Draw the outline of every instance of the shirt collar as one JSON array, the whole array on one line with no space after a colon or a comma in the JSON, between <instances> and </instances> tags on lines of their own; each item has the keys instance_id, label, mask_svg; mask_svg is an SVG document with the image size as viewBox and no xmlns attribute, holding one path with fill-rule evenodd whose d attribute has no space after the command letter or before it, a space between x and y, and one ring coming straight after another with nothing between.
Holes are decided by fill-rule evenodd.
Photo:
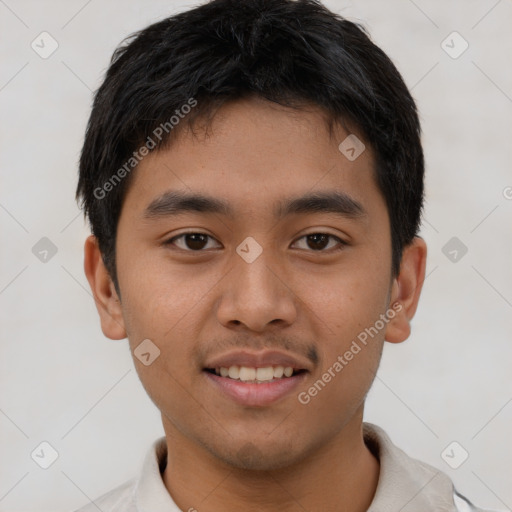
<instances>
[{"instance_id":1,"label":"shirt collar","mask_svg":"<svg viewBox=\"0 0 512 512\"><path fill-rule=\"evenodd\" d=\"M371 423L363 423L363 432L366 445L380 461L380 470L379 479L376 491L368 512L411 512L421 510L435 510L439 512L452 512L456 511L453 499L453 485L451 479L441 471L425 463L410 457L393 443L383 429Z\"/></svg>"},{"instance_id":2,"label":"shirt collar","mask_svg":"<svg viewBox=\"0 0 512 512\"><path fill-rule=\"evenodd\" d=\"M371 423L363 423L363 432L366 445L380 461L380 473L376 491L368 512L416 512L420 510L435 510L439 512L456 512L453 500L453 484L447 475L431 466L418 460L411 458L393 443L383 429ZM138 512L181 512L166 489L162 477L162 472L165 467L167 456L166 437L161 437L153 443L145 458L142 470L133 492Z\"/></svg>"},{"instance_id":3,"label":"shirt collar","mask_svg":"<svg viewBox=\"0 0 512 512\"><path fill-rule=\"evenodd\" d=\"M155 441L152 445L145 458L142 470L135 487L135 500L137 512L181 512L173 500L166 488L162 478L162 473L167 461L167 447L165 435Z\"/></svg>"}]
</instances>

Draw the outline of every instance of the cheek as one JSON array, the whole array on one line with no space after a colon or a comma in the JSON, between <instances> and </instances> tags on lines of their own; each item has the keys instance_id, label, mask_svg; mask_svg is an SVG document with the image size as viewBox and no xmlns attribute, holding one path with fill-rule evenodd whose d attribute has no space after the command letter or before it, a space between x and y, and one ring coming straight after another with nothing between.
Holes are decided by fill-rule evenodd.
<instances>
[{"instance_id":1,"label":"cheek","mask_svg":"<svg viewBox=\"0 0 512 512\"><path fill-rule=\"evenodd\" d=\"M360 292L352 297L348 294L342 298L335 294L329 296L329 305L324 307L321 313L328 324L323 322L318 335L317 347L320 355L319 367L308 383L308 387L299 390L298 401L311 412L312 416L322 418L323 427L328 431L333 425L337 425L353 415L362 403L375 377L381 356L385 333L385 329L375 327L383 311L384 293L379 301L374 295Z\"/></svg>"},{"instance_id":2,"label":"cheek","mask_svg":"<svg viewBox=\"0 0 512 512\"><path fill-rule=\"evenodd\" d=\"M375 262L365 262L361 257L358 263L344 265L323 276L302 276L301 281L301 299L308 305L308 309L313 311L319 327L325 336L337 339L337 348L357 335L361 331L375 323L381 313L385 312L390 288L389 281L389 269L385 269Z\"/></svg>"},{"instance_id":3,"label":"cheek","mask_svg":"<svg viewBox=\"0 0 512 512\"><path fill-rule=\"evenodd\" d=\"M197 370L197 341L205 337L204 325L211 317L211 293L215 293L215 285L222 276L207 270L200 270L198 266L184 266L178 271L167 262L138 258L140 259L125 263L130 272L124 272L123 314L130 319L125 323L130 326L128 337L138 374L148 393L159 406L168 405L171 401L175 407L183 400L189 402L190 398L184 390L191 389ZM137 346L145 339L151 340L159 352L158 358L147 368L137 358Z\"/></svg>"},{"instance_id":4,"label":"cheek","mask_svg":"<svg viewBox=\"0 0 512 512\"><path fill-rule=\"evenodd\" d=\"M134 335L157 339L162 341L173 337L173 329L179 329L186 316L193 316L197 308L201 308L202 301L207 299L207 293L214 285L217 279L209 273L202 271L195 265L174 265L161 253L151 256L149 250L145 253L134 253L122 260L120 279L123 301L123 311L129 318L128 322Z\"/></svg>"},{"instance_id":5,"label":"cheek","mask_svg":"<svg viewBox=\"0 0 512 512\"><path fill-rule=\"evenodd\" d=\"M372 382L379 363L385 334L385 324L381 319L381 315L386 313L387 302L389 290L389 269L385 269L377 262L372 265L361 258L359 265L350 266L350 270L335 272L326 280L311 279L303 282L302 297L308 306L307 310L311 310L316 314L310 317L316 319L316 345L321 355L320 366L313 382L317 383L315 387L305 390L315 403L319 414L335 415L340 411L360 404ZM328 409L337 403L337 409ZM314 280L317 286L312 286Z\"/></svg>"},{"instance_id":6,"label":"cheek","mask_svg":"<svg viewBox=\"0 0 512 512\"><path fill-rule=\"evenodd\" d=\"M191 398L189 392L196 376L195 357L196 348L195 341L201 337L201 324L197 321L198 315L205 315L204 306L201 299L209 288L203 290L198 287L191 287L175 276L166 276L161 273L147 271L134 276L130 292L126 294L126 303L124 313L130 317L128 336L136 370L147 393L161 411L179 411L178 417L196 413L197 406ZM148 352L158 354L148 366L140 356L141 340L150 340Z\"/></svg>"}]
</instances>

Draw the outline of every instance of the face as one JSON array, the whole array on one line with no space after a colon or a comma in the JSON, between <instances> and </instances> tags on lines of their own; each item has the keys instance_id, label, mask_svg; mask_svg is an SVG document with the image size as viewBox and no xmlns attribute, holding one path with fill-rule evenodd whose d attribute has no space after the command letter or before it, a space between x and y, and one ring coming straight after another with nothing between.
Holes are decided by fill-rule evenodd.
<instances>
[{"instance_id":1,"label":"face","mask_svg":"<svg viewBox=\"0 0 512 512\"><path fill-rule=\"evenodd\" d=\"M389 314L401 290L391 273L391 234L385 201L375 182L373 153L368 146L354 161L346 157L337 147L350 133L339 127L331 140L319 111L296 112L256 99L233 102L219 110L207 135L183 131L170 148L148 155L138 166L124 201L117 232L117 270L121 297L119 321L128 337L138 374L146 390L162 414L166 435L184 440L223 463L242 468L272 469L297 462L337 439L346 425L361 415L364 399L376 373L386 332L391 337L402 313ZM205 196L203 201L178 201L186 196ZM104 333L115 338L113 331L103 325Z\"/></svg>"}]
</instances>

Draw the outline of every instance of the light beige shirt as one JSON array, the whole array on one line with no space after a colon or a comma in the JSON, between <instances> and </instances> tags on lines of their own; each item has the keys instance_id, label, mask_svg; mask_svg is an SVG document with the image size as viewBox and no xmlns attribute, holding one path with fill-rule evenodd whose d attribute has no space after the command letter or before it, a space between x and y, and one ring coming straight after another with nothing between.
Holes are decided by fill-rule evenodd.
<instances>
[{"instance_id":1,"label":"light beige shirt","mask_svg":"<svg viewBox=\"0 0 512 512\"><path fill-rule=\"evenodd\" d=\"M465 498L456 492L449 477L441 471L425 463L410 457L393 444L385 432L378 426L368 423L363 423L365 441L368 447L380 461L380 473L375 496L367 512L487 512L474 506ZM167 448L165 437L161 437L154 442L147 454L140 474L135 478L112 490L75 512L157 512L187 512L179 509L164 485L161 473L166 464Z\"/></svg>"}]
</instances>

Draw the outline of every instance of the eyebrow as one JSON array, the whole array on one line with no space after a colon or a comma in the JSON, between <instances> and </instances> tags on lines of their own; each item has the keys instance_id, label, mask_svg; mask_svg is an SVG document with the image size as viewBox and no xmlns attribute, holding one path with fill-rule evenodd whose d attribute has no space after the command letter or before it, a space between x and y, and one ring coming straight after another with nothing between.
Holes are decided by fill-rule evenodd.
<instances>
[{"instance_id":1,"label":"eyebrow","mask_svg":"<svg viewBox=\"0 0 512 512\"><path fill-rule=\"evenodd\" d=\"M280 220L287 216L297 214L332 213L344 218L354 219L367 216L367 213L362 204L345 193L338 191L329 190L312 193L279 201L274 207L273 213L276 219ZM143 213L143 219L151 220L164 218L190 212L212 214L219 214L233 218L237 215L229 203L217 198L201 194L195 194L179 191L168 191L151 201Z\"/></svg>"}]
</instances>

